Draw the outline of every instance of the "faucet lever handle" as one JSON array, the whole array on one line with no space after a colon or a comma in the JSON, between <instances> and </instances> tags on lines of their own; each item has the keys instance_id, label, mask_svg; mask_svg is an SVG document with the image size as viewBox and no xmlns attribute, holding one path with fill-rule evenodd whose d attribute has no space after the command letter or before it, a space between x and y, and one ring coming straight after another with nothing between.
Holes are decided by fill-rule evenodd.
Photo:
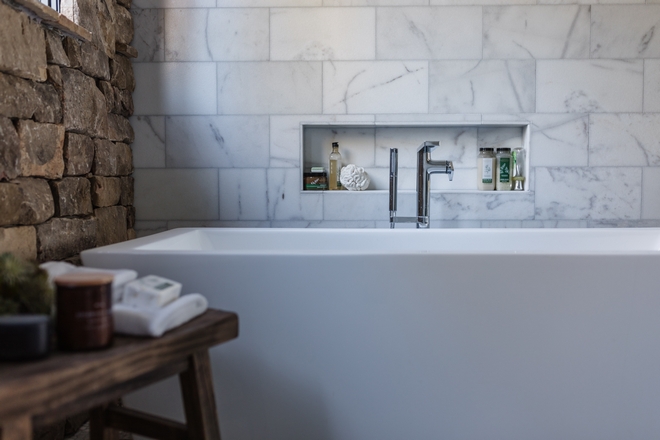
<instances>
[{"instance_id":1,"label":"faucet lever handle","mask_svg":"<svg viewBox=\"0 0 660 440\"><path fill-rule=\"evenodd\" d=\"M447 172L449 180L449 181L453 181L454 171L453 161L447 161Z\"/></svg>"},{"instance_id":2,"label":"faucet lever handle","mask_svg":"<svg viewBox=\"0 0 660 440\"><path fill-rule=\"evenodd\" d=\"M434 148L439 146L441 142L437 141L425 141L420 146L417 151L425 150L427 152L431 152Z\"/></svg>"}]
</instances>

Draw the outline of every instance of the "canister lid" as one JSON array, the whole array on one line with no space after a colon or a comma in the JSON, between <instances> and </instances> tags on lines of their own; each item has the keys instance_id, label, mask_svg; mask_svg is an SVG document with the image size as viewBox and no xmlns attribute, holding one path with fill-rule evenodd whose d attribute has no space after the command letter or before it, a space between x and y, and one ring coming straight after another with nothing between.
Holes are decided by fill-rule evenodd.
<instances>
[{"instance_id":1,"label":"canister lid","mask_svg":"<svg viewBox=\"0 0 660 440\"><path fill-rule=\"evenodd\" d=\"M80 287L99 286L112 283L114 276L109 274L101 273L86 272L84 273L70 273L61 275L55 278L54 281L57 286L68 287Z\"/></svg>"},{"instance_id":2,"label":"canister lid","mask_svg":"<svg viewBox=\"0 0 660 440\"><path fill-rule=\"evenodd\" d=\"M497 148L497 152L510 152L511 150L511 148Z\"/></svg>"},{"instance_id":3,"label":"canister lid","mask_svg":"<svg viewBox=\"0 0 660 440\"><path fill-rule=\"evenodd\" d=\"M492 148L485 147L481 147L480 146L479 151L491 152L495 150Z\"/></svg>"}]
</instances>

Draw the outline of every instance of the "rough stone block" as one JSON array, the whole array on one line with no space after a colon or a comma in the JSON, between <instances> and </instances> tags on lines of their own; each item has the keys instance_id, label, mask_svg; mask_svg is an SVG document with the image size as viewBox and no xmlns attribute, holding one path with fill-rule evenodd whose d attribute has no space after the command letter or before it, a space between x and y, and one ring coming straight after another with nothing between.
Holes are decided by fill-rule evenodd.
<instances>
[{"instance_id":1,"label":"rough stone block","mask_svg":"<svg viewBox=\"0 0 660 440\"><path fill-rule=\"evenodd\" d=\"M96 86L94 79L85 75L81 72L73 69L62 68L63 84L63 103L64 125L68 131L87 134L93 137L103 138L107 136L108 127L106 104L103 94Z\"/></svg>"},{"instance_id":2,"label":"rough stone block","mask_svg":"<svg viewBox=\"0 0 660 440\"><path fill-rule=\"evenodd\" d=\"M114 53L115 38L114 13L113 0L76 0L75 2L71 1L62 1L62 10L63 14L92 33L92 43L98 47L103 49L110 58Z\"/></svg>"},{"instance_id":3,"label":"rough stone block","mask_svg":"<svg viewBox=\"0 0 660 440\"><path fill-rule=\"evenodd\" d=\"M55 204L55 215L59 217L91 214L93 211L90 181L86 178L82 177L67 177L57 181L53 181L50 183L53 193Z\"/></svg>"},{"instance_id":4,"label":"rough stone block","mask_svg":"<svg viewBox=\"0 0 660 440\"><path fill-rule=\"evenodd\" d=\"M14 74L21 77L38 81L45 81L47 77L46 43L44 30L23 12L14 9L0 1L0 49L0 70Z\"/></svg>"},{"instance_id":5,"label":"rough stone block","mask_svg":"<svg viewBox=\"0 0 660 440\"><path fill-rule=\"evenodd\" d=\"M129 205L133 205L134 201L134 178L131 176L125 176L121 178L121 197L119 203L125 206Z\"/></svg>"},{"instance_id":6,"label":"rough stone block","mask_svg":"<svg viewBox=\"0 0 660 440\"><path fill-rule=\"evenodd\" d=\"M0 180L7 179L13 179L20 175L20 147L18 135L14 126L11 120L4 117L0 117Z\"/></svg>"},{"instance_id":7,"label":"rough stone block","mask_svg":"<svg viewBox=\"0 0 660 440\"><path fill-rule=\"evenodd\" d=\"M61 36L52 31L46 30L46 52L47 62L50 64L54 64L65 67L69 67L70 65L69 59L64 49Z\"/></svg>"},{"instance_id":8,"label":"rough stone block","mask_svg":"<svg viewBox=\"0 0 660 440\"><path fill-rule=\"evenodd\" d=\"M65 37L63 45L69 62L69 67L77 69L81 68L82 62L82 50L78 40L71 37Z\"/></svg>"},{"instance_id":9,"label":"rough stone block","mask_svg":"<svg viewBox=\"0 0 660 440\"><path fill-rule=\"evenodd\" d=\"M64 148L64 156L65 166L64 175L70 176L83 175L91 172L94 156L94 141L89 137L85 135L73 133L66 133Z\"/></svg>"},{"instance_id":10,"label":"rough stone block","mask_svg":"<svg viewBox=\"0 0 660 440\"><path fill-rule=\"evenodd\" d=\"M136 211L134 206L126 206L127 210L127 227L130 229L134 229L135 225L136 217Z\"/></svg>"},{"instance_id":11,"label":"rough stone block","mask_svg":"<svg viewBox=\"0 0 660 440\"><path fill-rule=\"evenodd\" d=\"M37 226L38 250L38 261L59 260L74 256L82 251L96 246L97 223L97 219L59 218L54 218L47 222Z\"/></svg>"},{"instance_id":12,"label":"rough stone block","mask_svg":"<svg viewBox=\"0 0 660 440\"><path fill-rule=\"evenodd\" d=\"M98 85L104 96L106 100L106 108L108 113L117 113L116 109L117 107L116 98L113 86L109 82L105 81L99 81Z\"/></svg>"},{"instance_id":13,"label":"rough stone block","mask_svg":"<svg viewBox=\"0 0 660 440\"><path fill-rule=\"evenodd\" d=\"M36 260L37 256L37 244L36 231L33 226L21 226L23 227L4 228L0 228L0 254L7 252L11 252L19 257L30 260Z\"/></svg>"},{"instance_id":14,"label":"rough stone block","mask_svg":"<svg viewBox=\"0 0 660 440\"><path fill-rule=\"evenodd\" d=\"M105 80L110 80L109 59L105 52L98 49L90 43L68 38L66 42L67 53L71 62L77 64L71 67L79 68L84 73L90 76Z\"/></svg>"},{"instance_id":15,"label":"rough stone block","mask_svg":"<svg viewBox=\"0 0 660 440\"><path fill-rule=\"evenodd\" d=\"M117 0L117 4L119 4L125 7L130 10L132 3L132 1L130 0Z\"/></svg>"},{"instance_id":16,"label":"rough stone block","mask_svg":"<svg viewBox=\"0 0 660 440\"><path fill-rule=\"evenodd\" d=\"M134 131L128 119L122 116L110 113L108 116L108 139L113 141L131 143L134 141Z\"/></svg>"},{"instance_id":17,"label":"rough stone block","mask_svg":"<svg viewBox=\"0 0 660 440\"><path fill-rule=\"evenodd\" d=\"M15 180L7 183L0 183L0 216L0 226L13 225L26 225L42 223L54 215L54 203L51 191L47 181L42 179L19 178Z\"/></svg>"},{"instance_id":18,"label":"rough stone block","mask_svg":"<svg viewBox=\"0 0 660 440\"><path fill-rule=\"evenodd\" d=\"M136 231L133 229L128 229L127 232L127 240L129 240L136 239L137 237Z\"/></svg>"},{"instance_id":19,"label":"rough stone block","mask_svg":"<svg viewBox=\"0 0 660 440\"><path fill-rule=\"evenodd\" d=\"M132 92L135 88L135 81L132 66L129 58L118 54L110 61L111 79L112 85L122 89L130 90Z\"/></svg>"},{"instance_id":20,"label":"rough stone block","mask_svg":"<svg viewBox=\"0 0 660 440\"><path fill-rule=\"evenodd\" d=\"M62 77L60 67L56 65L49 65L47 69L48 82L52 83L55 87L60 88L62 87ZM61 103L60 106L61 109Z\"/></svg>"},{"instance_id":21,"label":"rough stone block","mask_svg":"<svg viewBox=\"0 0 660 440\"><path fill-rule=\"evenodd\" d=\"M113 206L109 207L95 209L94 214L98 223L96 239L97 245L101 246L124 241L127 239L127 218L126 208L122 206Z\"/></svg>"},{"instance_id":22,"label":"rough stone block","mask_svg":"<svg viewBox=\"0 0 660 440\"><path fill-rule=\"evenodd\" d=\"M116 4L115 9L116 28L115 26L116 43L117 42L127 45L132 41L134 34L134 29L132 16L127 8Z\"/></svg>"},{"instance_id":23,"label":"rough stone block","mask_svg":"<svg viewBox=\"0 0 660 440\"><path fill-rule=\"evenodd\" d=\"M62 107L60 95L53 85L45 83L34 83L33 86L36 93L39 104L34 113L34 119L39 122L56 123L62 123Z\"/></svg>"},{"instance_id":24,"label":"rough stone block","mask_svg":"<svg viewBox=\"0 0 660 440\"><path fill-rule=\"evenodd\" d=\"M92 202L95 207L106 207L115 205L119 203L122 193L122 183L120 178L114 177L109 177L95 176L90 179L92 190Z\"/></svg>"},{"instance_id":25,"label":"rough stone block","mask_svg":"<svg viewBox=\"0 0 660 440\"><path fill-rule=\"evenodd\" d=\"M44 83L36 83L13 76L0 73L0 115L6 116L12 118L29 119L33 117L40 122L59 123L62 117L62 110L60 97L53 85Z\"/></svg>"},{"instance_id":26,"label":"rough stone block","mask_svg":"<svg viewBox=\"0 0 660 440\"><path fill-rule=\"evenodd\" d=\"M54 179L62 177L64 170L63 148L65 131L63 125L47 124L38 123L30 120L20 120L18 124L18 133L21 156L20 160L21 174L24 176L36 176Z\"/></svg>"},{"instance_id":27,"label":"rough stone block","mask_svg":"<svg viewBox=\"0 0 660 440\"><path fill-rule=\"evenodd\" d=\"M34 89L32 82L10 75L0 73L0 115L12 118L18 118L27 119L32 118L39 105L38 97Z\"/></svg>"},{"instance_id":28,"label":"rough stone block","mask_svg":"<svg viewBox=\"0 0 660 440\"><path fill-rule=\"evenodd\" d=\"M130 147L123 143L115 143L105 140L95 140L95 153L93 169L93 174L101 176L117 176L128 175L132 173L132 153Z\"/></svg>"},{"instance_id":29,"label":"rough stone block","mask_svg":"<svg viewBox=\"0 0 660 440\"><path fill-rule=\"evenodd\" d=\"M132 92L128 90L124 90L114 87L115 95L115 109L114 113L117 113L125 117L129 117L133 114L134 110L134 105L132 97Z\"/></svg>"}]
</instances>

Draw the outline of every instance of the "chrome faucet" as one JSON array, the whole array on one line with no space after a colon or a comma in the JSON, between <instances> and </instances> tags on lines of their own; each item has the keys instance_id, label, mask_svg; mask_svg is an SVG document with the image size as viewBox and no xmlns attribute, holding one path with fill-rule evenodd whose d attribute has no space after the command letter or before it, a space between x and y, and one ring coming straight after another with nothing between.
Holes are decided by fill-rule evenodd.
<instances>
[{"instance_id":1,"label":"chrome faucet","mask_svg":"<svg viewBox=\"0 0 660 440\"><path fill-rule=\"evenodd\" d=\"M426 141L418 148L417 155L417 181L416 185L417 201L417 217L397 217L397 197L398 175L398 149L394 148L390 149L390 176L389 199L390 221L390 228L394 228L396 223L416 223L417 228L429 228L430 224L429 208L430 190L430 176L437 173L448 174L449 180L453 180L454 167L452 161L435 161L431 160L431 151L440 144L438 141Z\"/></svg>"}]
</instances>

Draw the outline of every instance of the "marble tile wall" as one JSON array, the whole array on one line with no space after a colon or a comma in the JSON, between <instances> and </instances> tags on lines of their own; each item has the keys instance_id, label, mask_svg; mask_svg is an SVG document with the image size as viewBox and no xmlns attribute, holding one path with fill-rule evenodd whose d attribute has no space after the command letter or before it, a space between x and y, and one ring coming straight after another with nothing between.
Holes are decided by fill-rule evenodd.
<instances>
[{"instance_id":1,"label":"marble tile wall","mask_svg":"<svg viewBox=\"0 0 660 440\"><path fill-rule=\"evenodd\" d=\"M136 79L134 127L135 199L138 232L142 235L182 226L280 227L387 227L387 200L384 190L361 193L300 192L301 156L299 125L304 122L453 122L457 127L441 129L357 129L318 134L308 141L323 144L314 160L324 161L326 145L334 139L346 140L352 146L343 150L346 159L367 168L375 188L387 188L388 148L400 147L401 184L400 213L414 212L414 151L420 137L443 140L437 156L454 160L457 169L454 183L442 177L433 181L431 214L433 227L615 227L660 226L660 0L134 0L132 11L136 30L133 44L140 52L134 66ZM463 122L529 121L531 127L529 193L445 192L473 188L476 177L475 158L479 146L518 143L520 132L460 126Z\"/></svg>"}]
</instances>

